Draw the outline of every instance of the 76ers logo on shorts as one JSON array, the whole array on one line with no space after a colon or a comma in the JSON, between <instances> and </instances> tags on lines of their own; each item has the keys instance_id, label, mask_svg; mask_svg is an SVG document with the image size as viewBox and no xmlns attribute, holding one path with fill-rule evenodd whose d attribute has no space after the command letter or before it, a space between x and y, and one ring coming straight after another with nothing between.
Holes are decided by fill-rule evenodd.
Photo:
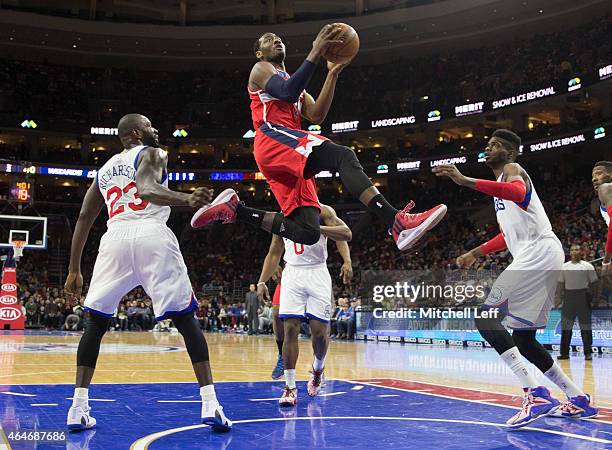
<instances>
[{"instance_id":1,"label":"76ers logo on shorts","mask_svg":"<svg viewBox=\"0 0 612 450\"><path fill-rule=\"evenodd\" d=\"M6 284L2 284L1 289L4 291L10 292L15 291L17 290L17 286L15 284L9 283L4 283Z\"/></svg>"},{"instance_id":2,"label":"76ers logo on shorts","mask_svg":"<svg viewBox=\"0 0 612 450\"><path fill-rule=\"evenodd\" d=\"M324 314L325 318L329 319L331 315L331 307L330 305L326 305L325 307Z\"/></svg>"}]
</instances>

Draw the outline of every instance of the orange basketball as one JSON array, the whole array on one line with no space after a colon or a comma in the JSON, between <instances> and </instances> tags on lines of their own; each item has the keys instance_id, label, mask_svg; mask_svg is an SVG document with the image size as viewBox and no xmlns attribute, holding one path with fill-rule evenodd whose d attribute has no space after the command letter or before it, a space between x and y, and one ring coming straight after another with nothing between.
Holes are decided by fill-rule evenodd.
<instances>
[{"instance_id":1,"label":"orange basketball","mask_svg":"<svg viewBox=\"0 0 612 450\"><path fill-rule=\"evenodd\" d=\"M347 24L343 23L337 24L342 27L342 32L335 38L343 41L342 43L330 45L324 55L324 58L333 63L342 64L347 63L355 57L359 49L360 43L358 35L354 28Z\"/></svg>"}]
</instances>

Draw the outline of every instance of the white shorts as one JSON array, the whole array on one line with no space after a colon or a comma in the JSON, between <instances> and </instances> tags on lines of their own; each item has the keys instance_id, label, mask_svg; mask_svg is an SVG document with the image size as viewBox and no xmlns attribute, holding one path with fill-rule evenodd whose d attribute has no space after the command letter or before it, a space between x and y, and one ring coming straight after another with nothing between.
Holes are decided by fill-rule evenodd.
<instances>
[{"instance_id":1,"label":"white shorts","mask_svg":"<svg viewBox=\"0 0 612 450\"><path fill-rule=\"evenodd\" d=\"M535 245L515 259L500 275L493 285L484 305L485 309L499 308L500 314L505 314L504 323L510 329L523 329L546 328L550 311L553 305L559 277L565 258L563 250L557 239L546 238L538 241Z\"/></svg>"},{"instance_id":2,"label":"white shorts","mask_svg":"<svg viewBox=\"0 0 612 450\"><path fill-rule=\"evenodd\" d=\"M140 220L129 224L115 224L109 228L100 241L99 251L84 306L90 312L107 317L112 317L122 297L140 284L152 301L153 309L158 321L195 310L198 304L192 289L187 270L175 235L165 224L155 221Z\"/></svg>"},{"instance_id":3,"label":"white shorts","mask_svg":"<svg viewBox=\"0 0 612 450\"><path fill-rule=\"evenodd\" d=\"M329 322L331 314L333 293L331 276L325 264L313 267L299 267L287 265L283 271L280 296L279 318L312 318L325 323Z\"/></svg>"}]
</instances>

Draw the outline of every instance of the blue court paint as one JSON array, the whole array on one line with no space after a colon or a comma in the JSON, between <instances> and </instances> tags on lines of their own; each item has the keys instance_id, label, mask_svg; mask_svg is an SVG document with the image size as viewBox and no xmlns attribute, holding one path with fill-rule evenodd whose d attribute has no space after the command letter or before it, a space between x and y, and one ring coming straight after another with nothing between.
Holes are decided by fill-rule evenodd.
<instances>
[{"instance_id":1,"label":"blue court paint","mask_svg":"<svg viewBox=\"0 0 612 450\"><path fill-rule=\"evenodd\" d=\"M299 399L297 408L281 409L274 400L253 402L248 399L279 398L283 382L245 382L217 383L216 390L228 416L237 423L229 434L217 434L199 423L200 407L198 386L194 383L110 384L92 385L90 392L92 398L117 400L113 402L92 402L92 414L99 424L95 430L69 434L69 448L112 449L128 449L137 440L153 433L194 426L190 429L165 435L149 444L151 450L198 448L231 449L390 448L448 449L565 448L603 449L612 445L612 424L588 421L542 418L532 423L530 427L543 430L507 431L502 425L514 413L514 409L367 385L356 391L354 383L328 380L324 393L344 393L311 399L306 393L305 382L298 383ZM0 385L0 390L36 395L32 397L0 395L0 422L5 430L19 428L26 429L63 430L73 390L72 385ZM37 449L59 449L67 446L37 445ZM14 444L16 450L34 447ZM58 404L58 406L30 406L34 404Z\"/></svg>"}]
</instances>

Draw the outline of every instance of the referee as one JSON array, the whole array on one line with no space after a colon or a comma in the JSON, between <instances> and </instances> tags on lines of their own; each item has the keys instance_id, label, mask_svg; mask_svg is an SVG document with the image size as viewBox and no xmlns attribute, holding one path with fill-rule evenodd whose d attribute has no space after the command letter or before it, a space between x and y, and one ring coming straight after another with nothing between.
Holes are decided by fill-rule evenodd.
<instances>
[{"instance_id":1,"label":"referee","mask_svg":"<svg viewBox=\"0 0 612 450\"><path fill-rule=\"evenodd\" d=\"M592 360L592 343L593 339L591 321L591 301L595 296L596 283L598 279L593 265L581 259L582 251L580 245L572 245L570 249L571 260L565 263L561 271L558 290L562 306L562 321L561 354L556 358L561 359L569 359L569 352L574 320L578 317L584 351L585 360Z\"/></svg>"}]
</instances>

